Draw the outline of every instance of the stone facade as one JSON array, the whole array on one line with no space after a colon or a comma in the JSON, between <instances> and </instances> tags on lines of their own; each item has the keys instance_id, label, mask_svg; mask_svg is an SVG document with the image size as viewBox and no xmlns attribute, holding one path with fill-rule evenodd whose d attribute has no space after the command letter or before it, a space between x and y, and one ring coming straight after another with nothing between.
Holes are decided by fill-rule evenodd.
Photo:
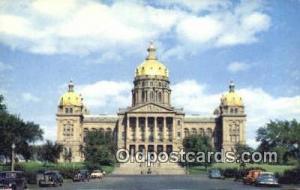
<instances>
[{"instance_id":1,"label":"stone facade","mask_svg":"<svg viewBox=\"0 0 300 190\"><path fill-rule=\"evenodd\" d=\"M85 140L85 135L87 131L94 131L98 130L109 131L114 135L118 148L125 148L129 150L163 151L177 151L181 149L184 137L194 134L206 135L211 137L212 143L217 150L223 149L228 150L233 150L236 143L245 143L245 127L246 117L241 97L235 91L234 83L230 83L229 92L223 95L219 106L211 117L202 117L198 115L185 115L183 109L174 108L171 104L171 91L167 68L157 60L154 47L152 43L148 49L148 55L143 63L137 67L133 84L132 95L132 102L131 106L123 109L119 109L117 115L92 115L88 113L82 101L81 96L74 92L74 86L71 81L68 91L61 97L57 114L57 142L63 144L64 150L60 160L62 162L68 159L76 162L84 160L82 152Z\"/></svg>"}]
</instances>

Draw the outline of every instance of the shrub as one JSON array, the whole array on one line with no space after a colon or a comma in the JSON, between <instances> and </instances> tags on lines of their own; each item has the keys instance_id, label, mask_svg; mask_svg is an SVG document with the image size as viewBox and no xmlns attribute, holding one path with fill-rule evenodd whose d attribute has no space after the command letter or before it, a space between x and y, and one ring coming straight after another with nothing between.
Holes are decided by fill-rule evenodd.
<instances>
[{"instance_id":1,"label":"shrub","mask_svg":"<svg viewBox=\"0 0 300 190\"><path fill-rule=\"evenodd\" d=\"M278 182L284 184L300 184L300 168L296 168L294 169L285 171L283 175L279 177Z\"/></svg>"},{"instance_id":2,"label":"shrub","mask_svg":"<svg viewBox=\"0 0 300 190\"><path fill-rule=\"evenodd\" d=\"M238 169L236 168L227 168L223 170L223 173L224 177L229 178L233 178L237 175L238 171Z\"/></svg>"}]
</instances>

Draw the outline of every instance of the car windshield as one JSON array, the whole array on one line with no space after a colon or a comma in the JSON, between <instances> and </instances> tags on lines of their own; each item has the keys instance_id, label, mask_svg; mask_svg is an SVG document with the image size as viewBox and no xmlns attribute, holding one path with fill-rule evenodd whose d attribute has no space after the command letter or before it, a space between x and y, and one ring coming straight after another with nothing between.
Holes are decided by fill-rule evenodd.
<instances>
[{"instance_id":1,"label":"car windshield","mask_svg":"<svg viewBox=\"0 0 300 190\"><path fill-rule=\"evenodd\" d=\"M275 179L274 175L268 174L263 174L265 175L261 175L259 178L263 180L266 180L273 179L271 180Z\"/></svg>"},{"instance_id":2,"label":"car windshield","mask_svg":"<svg viewBox=\"0 0 300 190\"><path fill-rule=\"evenodd\" d=\"M10 173L6 173L6 178L16 178L17 174L16 173L8 172Z\"/></svg>"},{"instance_id":3,"label":"car windshield","mask_svg":"<svg viewBox=\"0 0 300 190\"><path fill-rule=\"evenodd\" d=\"M215 175L219 175L220 174L220 170L212 170L211 173Z\"/></svg>"}]
</instances>

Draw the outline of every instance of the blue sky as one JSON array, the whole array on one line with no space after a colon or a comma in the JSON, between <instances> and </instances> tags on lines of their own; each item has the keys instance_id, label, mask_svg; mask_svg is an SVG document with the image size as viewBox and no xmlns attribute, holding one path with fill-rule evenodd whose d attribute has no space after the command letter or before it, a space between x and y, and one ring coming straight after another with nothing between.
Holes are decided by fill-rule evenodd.
<instances>
[{"instance_id":1,"label":"blue sky","mask_svg":"<svg viewBox=\"0 0 300 190\"><path fill-rule=\"evenodd\" d=\"M158 50L159 58L169 69L172 86L172 101L175 106L184 107L186 113L198 113L204 116L210 115L218 105L222 94L227 91L229 81L234 79L238 91L243 97L248 115L247 130L247 142L252 145L256 144L254 140L256 129L271 119L300 119L300 55L299 20L300 0L274 1L248 1L204 0L200 1L186 0L145 2L137 1L114 1L52 0L21 1L1 0L0 5L0 92L5 95L9 110L25 119L39 123L45 132L45 138L55 139L56 132L55 119L56 106L70 79L74 81L77 91L81 93L91 113L96 114L102 113L115 114L118 108L130 105L130 93L135 68L144 60L149 41L153 40Z\"/></svg>"}]
</instances>

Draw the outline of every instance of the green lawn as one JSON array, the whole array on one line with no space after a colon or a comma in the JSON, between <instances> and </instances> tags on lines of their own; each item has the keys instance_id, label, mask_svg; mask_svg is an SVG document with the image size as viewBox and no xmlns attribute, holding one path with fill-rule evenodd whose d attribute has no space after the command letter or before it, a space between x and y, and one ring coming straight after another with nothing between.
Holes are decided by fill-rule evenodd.
<instances>
[{"instance_id":1,"label":"green lawn","mask_svg":"<svg viewBox=\"0 0 300 190\"><path fill-rule=\"evenodd\" d=\"M286 170L288 170L293 168L296 166L288 165L277 165L259 164L248 164L247 163L246 168L259 167L264 169L267 171L281 174ZM208 168L208 169L213 168L218 168L222 169L231 168L235 168L239 169L239 164L235 163L216 163L209 167ZM204 167L200 166L196 166L188 168L189 173L192 175L202 174L207 173L207 171Z\"/></svg>"}]
</instances>

